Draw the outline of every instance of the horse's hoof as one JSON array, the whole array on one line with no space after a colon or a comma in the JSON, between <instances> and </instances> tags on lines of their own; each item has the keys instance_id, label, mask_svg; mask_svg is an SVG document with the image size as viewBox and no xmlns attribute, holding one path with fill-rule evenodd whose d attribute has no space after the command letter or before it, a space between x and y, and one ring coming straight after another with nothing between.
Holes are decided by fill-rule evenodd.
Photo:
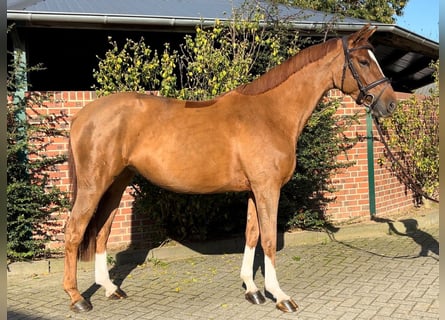
<instances>
[{"instance_id":1,"label":"horse's hoof","mask_svg":"<svg viewBox=\"0 0 445 320\"><path fill-rule=\"evenodd\" d=\"M127 294L122 290L119 288L117 288L115 292L108 297L108 299L112 300L116 300L125 299L127 298Z\"/></svg>"},{"instance_id":2,"label":"horse's hoof","mask_svg":"<svg viewBox=\"0 0 445 320\"><path fill-rule=\"evenodd\" d=\"M298 306L292 298L288 299L290 300L283 300L276 304L277 309L281 310L283 312L287 312L285 313L292 312L296 312L298 308Z\"/></svg>"},{"instance_id":3,"label":"horse's hoof","mask_svg":"<svg viewBox=\"0 0 445 320\"><path fill-rule=\"evenodd\" d=\"M245 295L246 300L253 304L263 304L267 301L266 300L264 296L260 291L255 291L257 292L247 292Z\"/></svg>"},{"instance_id":4,"label":"horse's hoof","mask_svg":"<svg viewBox=\"0 0 445 320\"><path fill-rule=\"evenodd\" d=\"M74 312L78 313L85 312L92 310L92 304L88 301L86 299L82 298L82 299L76 302L71 304L70 309Z\"/></svg>"}]
</instances>

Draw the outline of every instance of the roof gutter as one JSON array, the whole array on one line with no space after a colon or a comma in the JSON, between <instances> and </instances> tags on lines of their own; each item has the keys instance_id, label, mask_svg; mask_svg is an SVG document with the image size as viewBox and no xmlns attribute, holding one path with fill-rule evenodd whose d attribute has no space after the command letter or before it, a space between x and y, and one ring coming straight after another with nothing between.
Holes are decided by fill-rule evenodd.
<instances>
[{"instance_id":1,"label":"roof gutter","mask_svg":"<svg viewBox=\"0 0 445 320\"><path fill-rule=\"evenodd\" d=\"M90 14L57 13L45 12L33 12L11 11L13 10L7 12L7 20L21 21L36 25L52 23L79 24L120 25L124 24L133 25L147 25L181 27L193 27L199 24L213 25L215 18L208 19L204 18L203 19L184 17L166 17L144 16L133 16Z\"/></svg>"},{"instance_id":2,"label":"roof gutter","mask_svg":"<svg viewBox=\"0 0 445 320\"><path fill-rule=\"evenodd\" d=\"M34 25L39 25L52 23L75 24L118 25L160 26L193 28L197 25L214 25L215 18L177 17L144 16L128 15L85 14L67 13L39 12L26 12L15 10L7 10L7 20L22 21ZM382 32L389 32L427 47L434 50L439 50L439 44L436 42L423 37L395 25L376 23L372 23ZM297 21L291 21L292 25L297 29L311 31L315 32L324 26L325 22ZM353 32L359 30L367 22L363 20L363 23L351 23L337 22L335 29L338 32ZM227 20L222 18L221 20Z\"/></svg>"}]
</instances>

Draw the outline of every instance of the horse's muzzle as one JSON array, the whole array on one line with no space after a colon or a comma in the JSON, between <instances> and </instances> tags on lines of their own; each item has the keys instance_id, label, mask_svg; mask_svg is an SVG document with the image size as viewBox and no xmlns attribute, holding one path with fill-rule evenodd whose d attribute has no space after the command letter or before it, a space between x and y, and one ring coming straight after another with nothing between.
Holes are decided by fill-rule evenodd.
<instances>
[{"instance_id":1,"label":"horse's muzzle","mask_svg":"<svg viewBox=\"0 0 445 320\"><path fill-rule=\"evenodd\" d=\"M375 101L370 107L368 107L372 112L373 115L378 118L385 118L391 116L394 112L397 106L397 101L391 99L389 102L386 102L379 99L379 100Z\"/></svg>"},{"instance_id":2,"label":"horse's muzzle","mask_svg":"<svg viewBox=\"0 0 445 320\"><path fill-rule=\"evenodd\" d=\"M391 101L393 102L390 102L387 108L387 112L390 114L392 114L395 110L397 106L397 103L395 101Z\"/></svg>"}]
</instances>

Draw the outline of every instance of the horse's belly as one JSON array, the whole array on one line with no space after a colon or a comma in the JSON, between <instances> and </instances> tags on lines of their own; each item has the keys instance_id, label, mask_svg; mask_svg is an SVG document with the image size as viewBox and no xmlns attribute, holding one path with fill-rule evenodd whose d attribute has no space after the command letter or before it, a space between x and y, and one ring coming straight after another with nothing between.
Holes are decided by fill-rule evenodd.
<instances>
[{"instance_id":1,"label":"horse's belly","mask_svg":"<svg viewBox=\"0 0 445 320\"><path fill-rule=\"evenodd\" d=\"M211 172L203 168L185 168L182 170L152 170L149 172L145 172L142 170L141 174L153 183L163 188L180 193L202 194L211 193L218 193L232 191L242 191L249 190L249 182L243 175L226 175L225 172Z\"/></svg>"},{"instance_id":2,"label":"horse's belly","mask_svg":"<svg viewBox=\"0 0 445 320\"><path fill-rule=\"evenodd\" d=\"M146 156L142 161L134 161L131 164L138 172L153 183L159 186L169 190L181 193L216 193L232 191L242 191L249 190L250 186L247 178L235 161L221 155L216 155L212 156L204 152L197 154L190 154L184 151L183 153L174 155L166 153L158 156L152 154L152 156Z\"/></svg>"}]
</instances>

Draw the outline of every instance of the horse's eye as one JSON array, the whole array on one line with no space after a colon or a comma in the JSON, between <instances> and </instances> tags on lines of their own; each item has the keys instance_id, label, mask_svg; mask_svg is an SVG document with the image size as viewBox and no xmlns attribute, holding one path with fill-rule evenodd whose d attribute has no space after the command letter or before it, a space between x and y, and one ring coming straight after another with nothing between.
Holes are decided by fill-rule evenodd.
<instances>
[{"instance_id":1,"label":"horse's eye","mask_svg":"<svg viewBox=\"0 0 445 320\"><path fill-rule=\"evenodd\" d=\"M363 60L359 60L359 64L363 66L369 66L370 64L368 60L367 60L361 59Z\"/></svg>"}]
</instances>

